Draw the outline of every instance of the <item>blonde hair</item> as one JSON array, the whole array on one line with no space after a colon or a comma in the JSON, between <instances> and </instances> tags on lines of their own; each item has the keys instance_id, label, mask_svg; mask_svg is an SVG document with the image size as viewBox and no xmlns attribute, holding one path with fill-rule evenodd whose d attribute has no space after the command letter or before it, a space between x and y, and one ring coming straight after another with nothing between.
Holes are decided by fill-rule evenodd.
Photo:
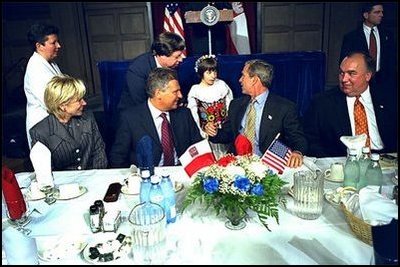
<instances>
[{"instance_id":1,"label":"blonde hair","mask_svg":"<svg viewBox=\"0 0 400 267\"><path fill-rule=\"evenodd\" d=\"M57 76L54 76L47 84L44 95L44 101L47 109L50 114L54 114L58 118L64 118L64 112L61 107L62 105L67 104L75 100L79 100L83 98L86 92L86 88L82 80L71 77L67 75L61 75Z\"/></svg>"}]
</instances>

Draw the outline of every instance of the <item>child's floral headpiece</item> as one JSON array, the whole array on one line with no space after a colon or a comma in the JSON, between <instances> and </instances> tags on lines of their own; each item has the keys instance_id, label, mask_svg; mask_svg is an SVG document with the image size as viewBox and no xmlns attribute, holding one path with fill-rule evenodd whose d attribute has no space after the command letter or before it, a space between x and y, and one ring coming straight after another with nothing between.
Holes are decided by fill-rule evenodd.
<instances>
[{"instance_id":1,"label":"child's floral headpiece","mask_svg":"<svg viewBox=\"0 0 400 267\"><path fill-rule=\"evenodd\" d=\"M198 72L198 68L199 64L202 60L204 60L208 58L216 58L216 56L212 54L210 55L204 55L198 58L195 63L195 67L194 68L196 73Z\"/></svg>"}]
</instances>

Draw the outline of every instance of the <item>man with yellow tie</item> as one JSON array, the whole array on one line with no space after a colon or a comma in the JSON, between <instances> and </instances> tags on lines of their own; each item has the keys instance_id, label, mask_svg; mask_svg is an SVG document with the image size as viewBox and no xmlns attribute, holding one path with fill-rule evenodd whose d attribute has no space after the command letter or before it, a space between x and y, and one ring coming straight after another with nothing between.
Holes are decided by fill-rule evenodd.
<instances>
[{"instance_id":1,"label":"man with yellow tie","mask_svg":"<svg viewBox=\"0 0 400 267\"><path fill-rule=\"evenodd\" d=\"M242 71L242 75L239 81L241 83L243 96L232 100L229 107L228 117L220 130L214 123L207 123L205 129L210 141L214 142L230 144L229 152L235 153L234 141L239 134L246 136L252 144L254 154L261 156L264 154L279 132L280 138L284 144L291 148L292 152L286 166L295 168L302 165L303 160L303 156L307 151L307 143L297 112L296 105L292 102L269 91L273 77L273 66L262 60L255 59L247 61Z\"/></svg>"},{"instance_id":2,"label":"man with yellow tie","mask_svg":"<svg viewBox=\"0 0 400 267\"><path fill-rule=\"evenodd\" d=\"M319 157L346 156L346 146L340 140L340 136L352 136L364 133L368 136L365 146L370 146L372 151L380 152L395 152L397 148L397 106L396 99L383 87L378 88L370 85L370 81L374 73L375 68L373 59L368 54L360 52L352 52L344 58L340 65L339 74L339 87L321 93L314 97L307 112L304 114L304 131L309 143L308 155Z\"/></svg>"}]
</instances>

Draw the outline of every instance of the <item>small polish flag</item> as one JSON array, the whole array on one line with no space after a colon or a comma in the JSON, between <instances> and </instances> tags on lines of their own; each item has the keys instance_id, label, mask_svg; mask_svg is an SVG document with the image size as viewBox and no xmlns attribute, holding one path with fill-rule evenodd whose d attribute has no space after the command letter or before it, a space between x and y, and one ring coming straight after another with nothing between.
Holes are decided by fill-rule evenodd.
<instances>
[{"instance_id":1,"label":"small polish flag","mask_svg":"<svg viewBox=\"0 0 400 267\"><path fill-rule=\"evenodd\" d=\"M188 148L185 152L179 159L185 171L188 175L190 177L201 169L215 163L215 158L212 151L207 139L206 139L194 144Z\"/></svg>"}]
</instances>

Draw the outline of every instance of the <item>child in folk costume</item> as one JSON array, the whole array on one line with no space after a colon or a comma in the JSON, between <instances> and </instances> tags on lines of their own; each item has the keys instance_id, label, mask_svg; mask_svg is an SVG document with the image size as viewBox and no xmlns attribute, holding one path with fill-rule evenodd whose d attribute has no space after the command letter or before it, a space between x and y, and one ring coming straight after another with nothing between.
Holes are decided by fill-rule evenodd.
<instances>
[{"instance_id":1,"label":"child in folk costume","mask_svg":"<svg viewBox=\"0 0 400 267\"><path fill-rule=\"evenodd\" d=\"M213 122L220 127L227 117L228 108L230 102L233 98L233 93L229 86L222 80L217 78L218 67L215 55L204 55L195 61L195 70L200 79L200 83L192 86L188 94L188 103L187 107L190 109L203 137L208 137L204 130L204 126L209 122ZM210 142L211 147L217 159L227 152L227 145L214 143Z\"/></svg>"}]
</instances>

